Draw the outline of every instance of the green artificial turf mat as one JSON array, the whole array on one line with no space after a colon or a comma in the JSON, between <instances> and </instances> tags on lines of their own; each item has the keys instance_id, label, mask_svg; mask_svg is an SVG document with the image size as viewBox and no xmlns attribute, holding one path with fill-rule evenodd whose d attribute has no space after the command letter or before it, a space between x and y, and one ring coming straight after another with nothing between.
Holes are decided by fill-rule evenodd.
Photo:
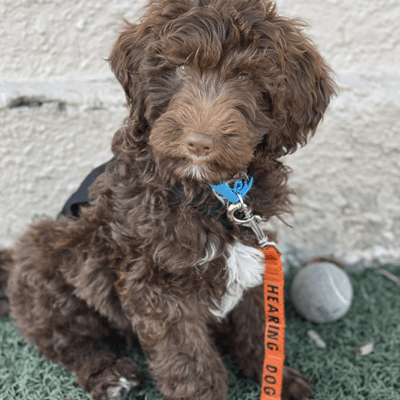
<instances>
[{"instance_id":1,"label":"green artificial turf mat","mask_svg":"<svg viewBox=\"0 0 400 400\"><path fill-rule=\"evenodd\" d=\"M297 314L290 300L290 287L295 274L293 267L285 279L286 335L286 344L288 348L287 364L309 376L314 386L315 400L400 400L400 287L395 283L384 276L377 274L375 269L367 269L360 272L348 272L353 285L354 297L351 308L345 317L336 322L324 324L318 324L307 321ZM91 400L89 395L73 383L73 375L68 373L59 365L49 363L32 347L25 344L8 316L0 317L0 400L65 400ZM162 399L146 369L146 362L143 354L136 341L129 345L111 336L101 344L110 348L121 356L129 356L138 364L143 373L141 385L131 391L127 398L131 400L155 400ZM245 377L235 361L228 356L223 357L230 371L229 392L228 400L259 400L260 388L254 380ZM306 334L309 329L315 330L327 344L327 348L318 348ZM355 350L359 347L371 342L375 345L372 353L364 356L358 355ZM385 265L380 266L400 277L400 265Z\"/></svg>"}]
</instances>

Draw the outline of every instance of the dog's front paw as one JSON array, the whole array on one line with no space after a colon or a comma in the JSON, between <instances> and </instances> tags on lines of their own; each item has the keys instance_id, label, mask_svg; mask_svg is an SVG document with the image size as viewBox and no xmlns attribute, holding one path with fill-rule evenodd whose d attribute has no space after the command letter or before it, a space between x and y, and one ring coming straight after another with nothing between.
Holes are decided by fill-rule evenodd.
<instances>
[{"instance_id":1,"label":"dog's front paw","mask_svg":"<svg viewBox=\"0 0 400 400\"><path fill-rule=\"evenodd\" d=\"M108 387L107 390L107 398L103 398L101 399L108 400L120 400L124 398L128 393L132 387L134 387L138 385L138 380L137 382L136 376L132 376L130 380L127 379L123 377L120 377L119 382L114 385Z\"/></svg>"},{"instance_id":2,"label":"dog's front paw","mask_svg":"<svg viewBox=\"0 0 400 400\"><path fill-rule=\"evenodd\" d=\"M281 398L283 400L305 400L308 398L312 398L314 395L310 381L308 377L302 374L298 371L287 366L284 366L283 373L283 378Z\"/></svg>"},{"instance_id":3,"label":"dog's front paw","mask_svg":"<svg viewBox=\"0 0 400 400\"><path fill-rule=\"evenodd\" d=\"M121 358L116 361L115 365L107 368L99 374L92 378L92 388L90 391L93 400L122 400L127 395L131 388L137 386L139 383L139 373L134 362L127 358Z\"/></svg>"}]
</instances>

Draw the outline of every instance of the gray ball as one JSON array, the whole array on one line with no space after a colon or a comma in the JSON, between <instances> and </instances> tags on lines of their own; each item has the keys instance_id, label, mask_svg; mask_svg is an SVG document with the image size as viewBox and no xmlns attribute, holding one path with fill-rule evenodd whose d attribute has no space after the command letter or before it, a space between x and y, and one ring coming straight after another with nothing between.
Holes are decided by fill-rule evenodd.
<instances>
[{"instance_id":1,"label":"gray ball","mask_svg":"<svg viewBox=\"0 0 400 400\"><path fill-rule=\"evenodd\" d=\"M291 289L291 298L294 305L298 312L306 319L315 322L322 323L335 321L345 315L350 308L353 296L353 289L348 275L339 267L329 262L319 262L307 266L298 272L293 281Z\"/></svg>"}]
</instances>

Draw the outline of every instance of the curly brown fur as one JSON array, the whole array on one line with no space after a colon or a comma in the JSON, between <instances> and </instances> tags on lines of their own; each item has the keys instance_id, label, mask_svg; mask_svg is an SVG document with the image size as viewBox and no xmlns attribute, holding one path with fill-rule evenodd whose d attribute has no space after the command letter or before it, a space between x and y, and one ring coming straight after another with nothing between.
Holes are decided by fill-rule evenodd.
<instances>
[{"instance_id":1,"label":"curly brown fur","mask_svg":"<svg viewBox=\"0 0 400 400\"><path fill-rule=\"evenodd\" d=\"M13 265L13 260L12 256L13 252L11 248L6 250L1 250L0 253L0 287L4 286L5 285L7 281Z\"/></svg>"},{"instance_id":2,"label":"curly brown fur","mask_svg":"<svg viewBox=\"0 0 400 400\"><path fill-rule=\"evenodd\" d=\"M152 0L140 24L128 24L114 46L109 61L126 94L130 112L126 125L116 133L111 147L117 160L92 186L91 195L98 197L80 211L80 217L41 221L31 226L15 247L7 291L15 324L27 342L36 346L48 360L58 362L75 373L76 381L96 399L121 397L127 390L121 382L137 385L138 370L130 359L119 360L112 352L95 350L92 342L107 332L108 327L119 329L125 335L136 334L144 348L159 391L165 399L218 400L227 398L228 373L220 357L217 344L225 344L237 357L246 374L259 377L262 366L264 317L260 286L246 289L242 302L229 314L226 324L220 323L214 312L228 293L230 273L227 258L236 244L255 246L254 234L236 229L229 230L202 210L218 205L218 201L207 184L230 179L239 171L254 171L257 175L248 199L255 213L267 219L291 211L287 183L289 169L276 159L293 152L314 133L334 91L329 69L313 45L302 33L303 23L279 17L270 0ZM302 399L313 394L306 377L286 367L284 374L283 399ZM183 196L177 196L172 189L179 180L183 185Z\"/></svg>"}]
</instances>

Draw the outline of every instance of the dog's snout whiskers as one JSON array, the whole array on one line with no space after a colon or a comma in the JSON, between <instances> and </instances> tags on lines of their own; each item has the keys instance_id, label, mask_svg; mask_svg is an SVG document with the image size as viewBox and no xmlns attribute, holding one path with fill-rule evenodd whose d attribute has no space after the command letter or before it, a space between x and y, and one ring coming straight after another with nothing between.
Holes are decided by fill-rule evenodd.
<instances>
[{"instance_id":1,"label":"dog's snout whiskers","mask_svg":"<svg viewBox=\"0 0 400 400\"><path fill-rule=\"evenodd\" d=\"M212 159L211 158L209 155L203 156L198 156L187 153L187 159L191 161L200 162L204 162L204 161L208 162Z\"/></svg>"}]
</instances>

